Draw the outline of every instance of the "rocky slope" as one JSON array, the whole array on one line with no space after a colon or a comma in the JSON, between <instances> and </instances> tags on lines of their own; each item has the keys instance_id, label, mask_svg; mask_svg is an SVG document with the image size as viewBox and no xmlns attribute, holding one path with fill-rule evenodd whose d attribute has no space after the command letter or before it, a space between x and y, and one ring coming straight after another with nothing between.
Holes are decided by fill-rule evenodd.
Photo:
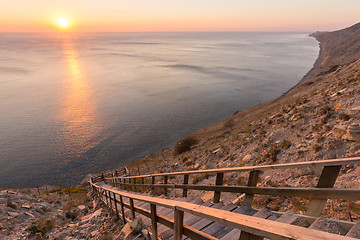
<instances>
[{"instance_id":1,"label":"rocky slope","mask_svg":"<svg viewBox=\"0 0 360 240\"><path fill-rule=\"evenodd\" d=\"M138 160L126 165L132 174L141 174L199 169L283 163L360 156L360 32L360 23L349 28L333 32L318 32L312 35L320 41L320 56L313 68L298 85L273 101L258 105L246 110L239 112L220 122L202 129L180 141L176 146L168 148L157 154L150 154L146 158ZM297 171L265 172L262 176L262 186L269 186L276 184L282 186L315 186L320 170L312 169L306 169ZM306 200L292 200L281 198L258 197L259 208L266 206L274 210L291 210L298 213L305 212ZM360 168L356 166L347 166L342 171L336 185L343 187L360 187L359 177ZM339 219L349 220L348 211L349 206L356 206L351 203L336 201L329 201L327 208L333 209L323 217L335 217ZM234 184L246 181L246 176L233 174L226 177L226 184ZM205 176L198 176L192 182L214 183L213 177ZM225 194L225 200L231 201L237 196L233 194ZM190 150L183 152L180 147L185 144L191 145ZM207 194L196 191L201 197L206 198Z\"/></svg>"},{"instance_id":2,"label":"rocky slope","mask_svg":"<svg viewBox=\"0 0 360 240\"><path fill-rule=\"evenodd\" d=\"M102 202L95 202L91 200L92 197L86 188L81 188L59 189L51 187L42 187L42 189L4 189L0 190L0 239L6 240L25 239L63 239L67 240L78 239L119 239L120 232L122 224L109 212L108 208L104 206Z\"/></svg>"}]
</instances>

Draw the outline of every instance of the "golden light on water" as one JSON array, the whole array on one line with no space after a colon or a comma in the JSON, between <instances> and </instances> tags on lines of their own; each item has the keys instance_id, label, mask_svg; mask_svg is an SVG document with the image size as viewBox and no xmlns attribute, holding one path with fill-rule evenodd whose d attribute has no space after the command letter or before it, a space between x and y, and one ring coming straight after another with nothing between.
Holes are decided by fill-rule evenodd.
<instances>
[{"instance_id":1,"label":"golden light on water","mask_svg":"<svg viewBox=\"0 0 360 240\"><path fill-rule=\"evenodd\" d=\"M60 103L61 114L60 112L60 120L63 124L63 148L68 154L80 156L82 154L92 147L93 138L97 133L99 129L96 117L96 102L93 98L93 92L90 86L87 78L82 69L77 51L76 51L70 38L65 37L63 41L63 52L67 67L67 76L64 80L64 87L62 100Z\"/></svg>"}]
</instances>

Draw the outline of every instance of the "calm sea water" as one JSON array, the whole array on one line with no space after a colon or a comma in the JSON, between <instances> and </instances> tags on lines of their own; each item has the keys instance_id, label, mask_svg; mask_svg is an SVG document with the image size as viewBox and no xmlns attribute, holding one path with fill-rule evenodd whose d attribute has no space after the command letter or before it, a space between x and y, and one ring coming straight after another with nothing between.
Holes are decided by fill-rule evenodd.
<instances>
[{"instance_id":1,"label":"calm sea water","mask_svg":"<svg viewBox=\"0 0 360 240\"><path fill-rule=\"evenodd\" d=\"M317 41L302 33L130 33L65 35L33 34L8 34L2 33L0 40L0 186L32 187L44 184L67 186L81 181L85 174L117 167L122 164L160 150L175 143L184 136L202 127L220 120L237 111L277 97L297 83L310 70L319 52Z\"/></svg>"}]
</instances>

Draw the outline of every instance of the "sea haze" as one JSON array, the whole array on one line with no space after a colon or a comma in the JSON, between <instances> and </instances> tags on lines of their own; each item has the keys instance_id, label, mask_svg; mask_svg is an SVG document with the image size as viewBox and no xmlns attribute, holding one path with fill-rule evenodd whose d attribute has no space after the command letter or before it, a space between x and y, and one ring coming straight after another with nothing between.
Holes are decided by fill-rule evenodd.
<instances>
[{"instance_id":1,"label":"sea haze","mask_svg":"<svg viewBox=\"0 0 360 240\"><path fill-rule=\"evenodd\" d=\"M64 186L76 184L87 174L117 167L125 163L174 144L181 138L202 127L220 120L237 111L277 97L297 83L310 70L318 55L319 50L317 41L303 33L119 33L67 35L49 34L29 34L1 33L0 41L0 186L19 187L33 187L45 184Z\"/></svg>"}]
</instances>

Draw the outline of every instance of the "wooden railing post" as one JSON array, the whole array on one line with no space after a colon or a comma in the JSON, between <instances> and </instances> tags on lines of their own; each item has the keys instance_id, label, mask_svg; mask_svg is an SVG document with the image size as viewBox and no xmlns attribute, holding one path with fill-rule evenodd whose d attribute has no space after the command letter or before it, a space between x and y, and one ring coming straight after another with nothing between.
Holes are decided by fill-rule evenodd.
<instances>
[{"instance_id":1,"label":"wooden railing post","mask_svg":"<svg viewBox=\"0 0 360 240\"><path fill-rule=\"evenodd\" d=\"M121 212L124 224L126 223L125 213L124 208L123 199L121 195L119 195L120 202Z\"/></svg>"},{"instance_id":2,"label":"wooden railing post","mask_svg":"<svg viewBox=\"0 0 360 240\"><path fill-rule=\"evenodd\" d=\"M132 220L135 219L135 214L134 201L131 197L129 200L130 200L130 208Z\"/></svg>"},{"instance_id":3,"label":"wooden railing post","mask_svg":"<svg viewBox=\"0 0 360 240\"><path fill-rule=\"evenodd\" d=\"M115 193L113 193L113 195L115 206L115 210L118 221L120 219L118 210L117 205L117 201Z\"/></svg>"},{"instance_id":4,"label":"wooden railing post","mask_svg":"<svg viewBox=\"0 0 360 240\"><path fill-rule=\"evenodd\" d=\"M110 206L109 205L109 202L107 194L107 192L108 191L104 190L105 199L106 201L106 205Z\"/></svg>"},{"instance_id":5,"label":"wooden railing post","mask_svg":"<svg viewBox=\"0 0 360 240\"><path fill-rule=\"evenodd\" d=\"M183 184L185 184L183 185L188 184L189 178L189 174L185 174L184 177L184 178ZM188 189L187 191L187 189L183 189L183 197L186 198L187 196Z\"/></svg>"},{"instance_id":6,"label":"wooden railing post","mask_svg":"<svg viewBox=\"0 0 360 240\"><path fill-rule=\"evenodd\" d=\"M222 185L223 183L223 179L224 173L217 173L216 178L216 185ZM215 203L219 203L220 199L221 192L219 191L215 191L214 193L214 197L213 202Z\"/></svg>"},{"instance_id":7,"label":"wooden railing post","mask_svg":"<svg viewBox=\"0 0 360 240\"><path fill-rule=\"evenodd\" d=\"M103 172L101 175L102 180L106 183L106 182Z\"/></svg>"},{"instance_id":8,"label":"wooden railing post","mask_svg":"<svg viewBox=\"0 0 360 240\"><path fill-rule=\"evenodd\" d=\"M325 166L322 171L321 175L317 184L316 188L332 188L334 185L338 175L342 166L340 165L338 166ZM319 217L327 200L325 199L312 199L309 205L307 210L306 215L317 217Z\"/></svg>"},{"instance_id":9,"label":"wooden railing post","mask_svg":"<svg viewBox=\"0 0 360 240\"><path fill-rule=\"evenodd\" d=\"M152 181L151 182L154 186L155 182L155 176L152 176ZM154 187L150 188L152 189L152 194L154 194L155 187L154 189Z\"/></svg>"},{"instance_id":10,"label":"wooden railing post","mask_svg":"<svg viewBox=\"0 0 360 240\"><path fill-rule=\"evenodd\" d=\"M164 184L167 184L168 182L168 177L166 174L164 177ZM164 195L167 196L167 188L164 188Z\"/></svg>"},{"instance_id":11,"label":"wooden railing post","mask_svg":"<svg viewBox=\"0 0 360 240\"><path fill-rule=\"evenodd\" d=\"M141 184L144 185L145 184L144 177L142 177L141 180ZM146 188L145 190L145 187L142 187L142 191L145 192Z\"/></svg>"},{"instance_id":12,"label":"wooden railing post","mask_svg":"<svg viewBox=\"0 0 360 240\"><path fill-rule=\"evenodd\" d=\"M134 192L138 191L137 190L136 186L134 186L133 189ZM133 178L133 184L136 184L136 178Z\"/></svg>"},{"instance_id":13,"label":"wooden railing post","mask_svg":"<svg viewBox=\"0 0 360 240\"><path fill-rule=\"evenodd\" d=\"M112 209L112 200L110 191L107 191L109 202L109 207L111 211Z\"/></svg>"},{"instance_id":14,"label":"wooden railing post","mask_svg":"<svg viewBox=\"0 0 360 240\"><path fill-rule=\"evenodd\" d=\"M177 240L182 240L183 228L183 224L184 212L176 209L174 211L174 239Z\"/></svg>"},{"instance_id":15,"label":"wooden railing post","mask_svg":"<svg viewBox=\"0 0 360 240\"><path fill-rule=\"evenodd\" d=\"M115 182L115 186L118 186L118 172L119 171L115 170L115 178L116 176Z\"/></svg>"},{"instance_id":16,"label":"wooden railing post","mask_svg":"<svg viewBox=\"0 0 360 240\"><path fill-rule=\"evenodd\" d=\"M157 220L156 205L154 204L150 204L151 216L152 232L152 238L153 240L157 240L158 239L157 237L158 235Z\"/></svg>"},{"instance_id":17,"label":"wooden railing post","mask_svg":"<svg viewBox=\"0 0 360 240\"><path fill-rule=\"evenodd\" d=\"M247 186L252 186L252 187L256 186L259 180L260 170L255 170L250 172ZM245 194L244 203L249 204L250 206L252 205L253 197L255 195L251 194Z\"/></svg>"}]
</instances>

